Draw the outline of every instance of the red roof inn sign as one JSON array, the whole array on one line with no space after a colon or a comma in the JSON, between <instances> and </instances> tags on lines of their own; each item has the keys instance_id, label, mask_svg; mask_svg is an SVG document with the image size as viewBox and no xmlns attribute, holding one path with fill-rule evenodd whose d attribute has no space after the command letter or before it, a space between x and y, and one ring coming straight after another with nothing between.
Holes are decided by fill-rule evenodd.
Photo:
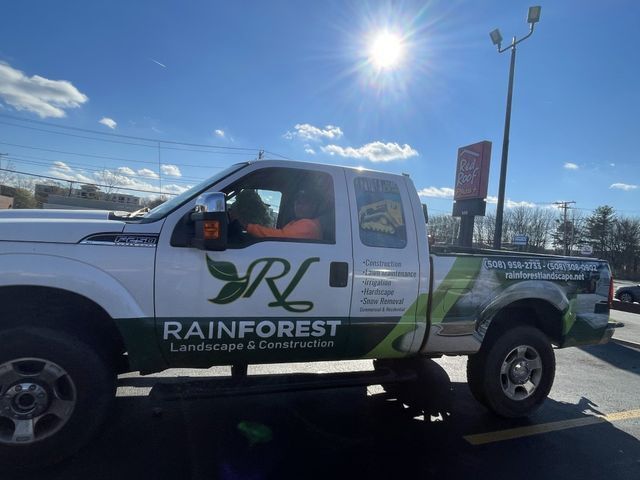
<instances>
[{"instance_id":1,"label":"red roof inn sign","mask_svg":"<svg viewBox=\"0 0 640 480\"><path fill-rule=\"evenodd\" d=\"M454 200L481 199L485 199L487 195L487 191L491 150L491 142L487 141L477 143L459 148L456 174Z\"/></svg>"}]
</instances>

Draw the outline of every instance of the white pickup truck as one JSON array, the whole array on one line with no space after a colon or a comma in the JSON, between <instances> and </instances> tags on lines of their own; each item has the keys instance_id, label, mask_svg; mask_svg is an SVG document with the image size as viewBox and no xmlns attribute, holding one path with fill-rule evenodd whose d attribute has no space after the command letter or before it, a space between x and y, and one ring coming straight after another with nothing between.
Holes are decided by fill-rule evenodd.
<instances>
[{"instance_id":1,"label":"white pickup truck","mask_svg":"<svg viewBox=\"0 0 640 480\"><path fill-rule=\"evenodd\" d=\"M136 371L146 374L173 367L203 367L265 363L376 358L385 368L403 367L420 358L468 354L468 383L475 397L493 412L506 417L525 416L537 408L549 394L555 371L554 348L606 342L614 331L608 321L613 286L609 268L605 261L491 251L430 253L424 209L409 177L330 165L271 160L237 164L150 211L132 214L100 211L18 210L0 212L0 460L46 463L74 453L98 431L113 401L118 373ZM284 235L297 215L294 198L302 190L313 195L312 222L317 228L314 238ZM261 223L263 236L254 236L238 227Z\"/></svg>"}]
</instances>

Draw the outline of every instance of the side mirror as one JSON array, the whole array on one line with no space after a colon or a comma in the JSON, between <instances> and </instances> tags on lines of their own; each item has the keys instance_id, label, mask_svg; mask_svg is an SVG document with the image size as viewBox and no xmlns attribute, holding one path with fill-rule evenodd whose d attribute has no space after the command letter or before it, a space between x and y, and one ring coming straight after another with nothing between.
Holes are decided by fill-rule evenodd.
<instances>
[{"instance_id":1,"label":"side mirror","mask_svg":"<svg viewBox=\"0 0 640 480\"><path fill-rule=\"evenodd\" d=\"M213 192L211 193L206 193L202 194L196 199L195 210L196 213L217 213L226 212L225 193Z\"/></svg>"},{"instance_id":2,"label":"side mirror","mask_svg":"<svg viewBox=\"0 0 640 480\"><path fill-rule=\"evenodd\" d=\"M193 223L195 232L191 242L192 246L204 250L211 250L218 251L225 250L227 246L228 216L226 211L225 194L216 192L214 193L204 193L197 198L194 211L189 217Z\"/></svg>"}]
</instances>

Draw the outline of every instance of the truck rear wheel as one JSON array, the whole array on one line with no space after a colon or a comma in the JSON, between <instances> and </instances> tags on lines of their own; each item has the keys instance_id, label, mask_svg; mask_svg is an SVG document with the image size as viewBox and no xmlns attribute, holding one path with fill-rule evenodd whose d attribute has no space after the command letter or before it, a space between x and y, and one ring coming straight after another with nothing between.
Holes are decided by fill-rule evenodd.
<instances>
[{"instance_id":1,"label":"truck rear wheel","mask_svg":"<svg viewBox=\"0 0 640 480\"><path fill-rule=\"evenodd\" d=\"M467 376L469 387L475 398L496 414L503 417L514 418L527 416L534 412L547 398L553 383L555 372L555 356L550 342L542 332L532 326L518 326L493 335L489 332L479 352L469 357L467 365Z\"/></svg>"},{"instance_id":2,"label":"truck rear wheel","mask_svg":"<svg viewBox=\"0 0 640 480\"><path fill-rule=\"evenodd\" d=\"M115 372L100 355L83 342L67 334L43 328L19 328L0 332L0 438L0 463L14 469L31 468L53 463L73 454L92 437L103 423L115 396Z\"/></svg>"}]
</instances>

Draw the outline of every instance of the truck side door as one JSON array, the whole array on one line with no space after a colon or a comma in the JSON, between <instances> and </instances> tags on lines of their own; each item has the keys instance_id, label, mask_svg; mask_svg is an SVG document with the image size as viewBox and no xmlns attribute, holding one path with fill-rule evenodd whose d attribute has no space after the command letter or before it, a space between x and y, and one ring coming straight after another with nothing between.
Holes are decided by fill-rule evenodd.
<instances>
[{"instance_id":1,"label":"truck side door","mask_svg":"<svg viewBox=\"0 0 640 480\"><path fill-rule=\"evenodd\" d=\"M340 168L317 166L283 167L281 163L265 161L247 167L237 176L210 190L225 192L232 211L244 215L249 223L280 229L294 219L293 197L301 190L313 191L318 200L315 215L322 232L320 239L256 238L230 229L229 243L225 251L205 251L190 247L176 247L171 244L172 233L196 201L168 217L158 242L155 283L156 329L163 354L170 366L207 367L213 365L335 359L343 358L347 335L353 270L350 228L335 228L349 223L348 211L335 206L348 204L344 174Z\"/></svg>"},{"instance_id":2,"label":"truck side door","mask_svg":"<svg viewBox=\"0 0 640 480\"><path fill-rule=\"evenodd\" d=\"M351 169L347 174L351 212L352 235L354 258L354 282L350 314L351 326L348 348L350 356L361 358L403 357L411 350L416 330L416 312L420 278L420 264L417 251L418 247L414 217L406 184L401 178L374 172L359 172Z\"/></svg>"}]
</instances>

